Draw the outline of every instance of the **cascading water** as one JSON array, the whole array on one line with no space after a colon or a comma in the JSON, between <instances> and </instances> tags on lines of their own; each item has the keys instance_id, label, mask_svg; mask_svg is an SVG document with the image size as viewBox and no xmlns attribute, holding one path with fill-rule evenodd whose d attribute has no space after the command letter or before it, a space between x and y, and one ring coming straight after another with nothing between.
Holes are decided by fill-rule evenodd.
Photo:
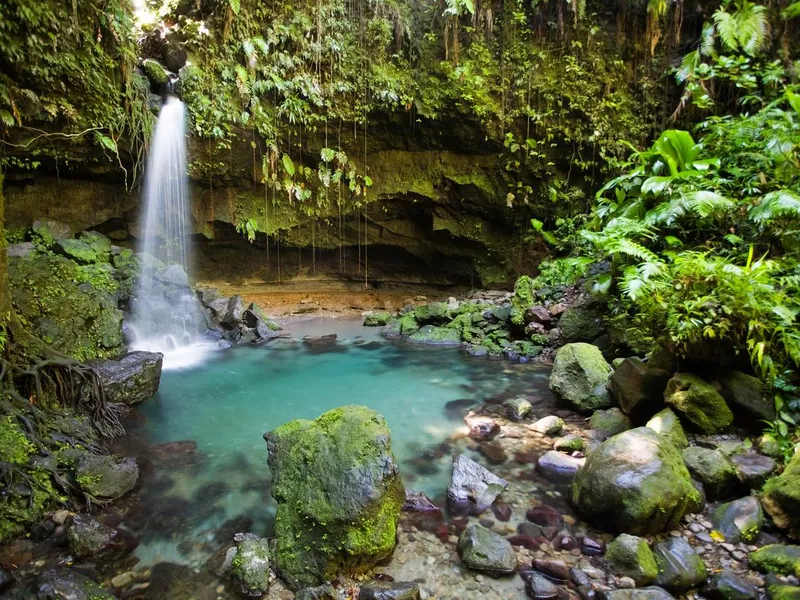
<instances>
[{"instance_id":1,"label":"cascading water","mask_svg":"<svg viewBox=\"0 0 800 600\"><path fill-rule=\"evenodd\" d=\"M185 109L183 103L175 97L169 97L162 107L151 144L146 173L143 217L140 232L143 253L142 270L132 304L133 318L130 328L133 339L130 345L133 349L164 353L164 368L179 367L196 362L209 346L199 333L206 329L201 309L189 286L187 271L190 263L189 248L187 243L189 215L185 127Z\"/></svg>"}]
</instances>

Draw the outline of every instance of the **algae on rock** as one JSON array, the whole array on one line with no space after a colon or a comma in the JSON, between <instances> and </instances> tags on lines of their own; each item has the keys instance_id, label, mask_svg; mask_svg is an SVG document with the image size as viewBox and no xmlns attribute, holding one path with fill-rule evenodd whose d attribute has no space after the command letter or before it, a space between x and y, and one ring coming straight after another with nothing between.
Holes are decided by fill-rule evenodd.
<instances>
[{"instance_id":1,"label":"algae on rock","mask_svg":"<svg viewBox=\"0 0 800 600\"><path fill-rule=\"evenodd\" d=\"M269 465L273 475L272 494L278 504L275 526L275 563L278 571L292 586L301 588L317 585L341 575L357 575L392 555L396 541L396 528L405 492L391 448L390 435L383 416L367 407L352 405L331 410L313 421L296 420L283 425L265 435L269 451Z\"/></svg>"}]
</instances>

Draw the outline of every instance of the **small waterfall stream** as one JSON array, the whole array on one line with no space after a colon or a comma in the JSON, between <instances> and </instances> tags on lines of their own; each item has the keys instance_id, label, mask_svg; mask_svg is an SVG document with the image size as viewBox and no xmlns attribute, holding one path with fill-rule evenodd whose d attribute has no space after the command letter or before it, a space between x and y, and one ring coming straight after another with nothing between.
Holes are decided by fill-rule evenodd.
<instances>
[{"instance_id":1,"label":"small waterfall stream","mask_svg":"<svg viewBox=\"0 0 800 600\"><path fill-rule=\"evenodd\" d=\"M168 97L161 110L151 144L146 173L143 213L141 227L142 251L145 257L132 306L133 318L130 326L133 337L131 347L135 350L143 350L164 353L164 368L182 367L197 362L212 346L203 340L200 332L206 329L201 309L190 287L187 273L191 259L187 240L190 235L184 104L176 97Z\"/></svg>"}]
</instances>

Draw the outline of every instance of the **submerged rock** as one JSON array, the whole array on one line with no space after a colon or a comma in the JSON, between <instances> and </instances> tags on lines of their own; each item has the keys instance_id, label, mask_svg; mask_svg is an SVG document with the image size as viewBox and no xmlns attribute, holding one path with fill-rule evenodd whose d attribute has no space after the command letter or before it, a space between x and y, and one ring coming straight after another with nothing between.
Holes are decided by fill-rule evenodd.
<instances>
[{"instance_id":1,"label":"submerged rock","mask_svg":"<svg viewBox=\"0 0 800 600\"><path fill-rule=\"evenodd\" d=\"M278 571L293 587L304 587L317 585L341 575L352 575L364 572L392 554L396 541L396 528L405 492L391 448L390 434L382 415L362 406L346 406L329 411L314 421L294 420L265 435L269 451L269 465L273 475L272 494L278 504L275 522L275 563Z\"/></svg>"},{"instance_id":2,"label":"submerged rock","mask_svg":"<svg viewBox=\"0 0 800 600\"><path fill-rule=\"evenodd\" d=\"M644 588L631 589L601 590L598 595L603 600L674 600L673 596L661 587L654 586L642 587Z\"/></svg>"},{"instance_id":3,"label":"submerged rock","mask_svg":"<svg viewBox=\"0 0 800 600\"><path fill-rule=\"evenodd\" d=\"M139 403L152 397L158 390L162 370L163 354L137 351L129 353L118 359L94 361L89 364L96 370L103 384L108 401L131 405Z\"/></svg>"},{"instance_id":4,"label":"submerged rock","mask_svg":"<svg viewBox=\"0 0 800 600\"><path fill-rule=\"evenodd\" d=\"M526 590L529 597L534 600L548 600L555 598L559 595L559 588L555 585L546 577L542 574L535 571L531 571L526 582Z\"/></svg>"},{"instance_id":5,"label":"submerged rock","mask_svg":"<svg viewBox=\"0 0 800 600\"><path fill-rule=\"evenodd\" d=\"M713 434L723 430L731 425L733 421L733 414L723 398L716 390L713 385L690 373L678 373L670 379L664 392L664 398L665 402L692 423L703 434Z\"/></svg>"},{"instance_id":6,"label":"submerged rock","mask_svg":"<svg viewBox=\"0 0 800 600\"><path fill-rule=\"evenodd\" d=\"M563 346L556 355L550 380L550 389L576 410L584 413L612 406L613 402L608 387L608 383L611 369L598 348L587 343L574 343Z\"/></svg>"},{"instance_id":7,"label":"submerged rock","mask_svg":"<svg viewBox=\"0 0 800 600\"><path fill-rule=\"evenodd\" d=\"M294 600L339 600L338 594L335 588L331 585L327 583L319 586L301 589L295 593Z\"/></svg>"},{"instance_id":8,"label":"submerged rock","mask_svg":"<svg viewBox=\"0 0 800 600\"><path fill-rule=\"evenodd\" d=\"M726 542L733 544L741 542L753 542L760 534L763 521L763 514L761 506L757 498L749 496L718 506L712 514L713 527L724 536Z\"/></svg>"},{"instance_id":9,"label":"submerged rock","mask_svg":"<svg viewBox=\"0 0 800 600\"><path fill-rule=\"evenodd\" d=\"M640 586L653 582L658 574L658 568L652 552L645 539L627 534L622 534L613 540L607 547L606 558L614 573L618 575L630 577Z\"/></svg>"},{"instance_id":10,"label":"submerged rock","mask_svg":"<svg viewBox=\"0 0 800 600\"><path fill-rule=\"evenodd\" d=\"M358 600L419 600L421 595L419 585L412 582L373 582L362 586L361 585L358 596Z\"/></svg>"},{"instance_id":11,"label":"submerged rock","mask_svg":"<svg viewBox=\"0 0 800 600\"><path fill-rule=\"evenodd\" d=\"M255 597L260 597L269 589L269 544L267 539L259 537L253 534L239 533L235 537L237 551L231 563L231 575L241 586L243 594Z\"/></svg>"},{"instance_id":12,"label":"submerged rock","mask_svg":"<svg viewBox=\"0 0 800 600\"><path fill-rule=\"evenodd\" d=\"M706 581L707 571L703 560L695 551L686 539L682 537L673 537L655 544L653 552L658 569L658 573L656 581L658 585L675 592L683 592L691 588L696 587Z\"/></svg>"},{"instance_id":13,"label":"submerged rock","mask_svg":"<svg viewBox=\"0 0 800 600\"><path fill-rule=\"evenodd\" d=\"M504 489L508 486L508 482L492 473L482 466L463 455L458 455L454 458L451 482L447 492L448 504L452 513L461 515L468 514L479 514L487 510Z\"/></svg>"},{"instance_id":14,"label":"submerged rock","mask_svg":"<svg viewBox=\"0 0 800 600\"><path fill-rule=\"evenodd\" d=\"M663 404L663 393L670 378L669 372L645 362L637 357L622 359L610 377L610 389L617 400L623 412L638 420L643 420L658 410Z\"/></svg>"},{"instance_id":15,"label":"submerged rock","mask_svg":"<svg viewBox=\"0 0 800 600\"><path fill-rule=\"evenodd\" d=\"M107 591L98 584L84 575L70 569L61 568L47 570L37 576L27 589L27 594L21 597L39 600L115 600L115 596Z\"/></svg>"},{"instance_id":16,"label":"submerged rock","mask_svg":"<svg viewBox=\"0 0 800 600\"><path fill-rule=\"evenodd\" d=\"M506 413L509 418L514 421L521 421L527 417L532 411L532 406L530 402L523 397L518 397L509 400L504 403L506 409Z\"/></svg>"},{"instance_id":17,"label":"submerged rock","mask_svg":"<svg viewBox=\"0 0 800 600\"><path fill-rule=\"evenodd\" d=\"M789 530L796 536L800 537L800 452L794 454L782 474L769 480L764 487L764 492L762 496L762 504L778 527Z\"/></svg>"},{"instance_id":18,"label":"submerged rock","mask_svg":"<svg viewBox=\"0 0 800 600\"><path fill-rule=\"evenodd\" d=\"M459 537L457 548L462 561L466 567L486 573L494 577L513 574L517 568L517 557L509 541L480 525L472 524Z\"/></svg>"},{"instance_id":19,"label":"submerged rock","mask_svg":"<svg viewBox=\"0 0 800 600\"><path fill-rule=\"evenodd\" d=\"M682 516L699 501L699 494L693 486L680 454L674 446L649 428L641 427L624 432L605 441L587 457L585 466L577 473L572 488L572 501L581 514L591 523L618 531L636 534L659 533L678 524Z\"/></svg>"},{"instance_id":20,"label":"submerged rock","mask_svg":"<svg viewBox=\"0 0 800 600\"><path fill-rule=\"evenodd\" d=\"M676 414L669 408L665 408L654 415L645 425L672 443L679 449L688 447L688 441L683 428Z\"/></svg>"}]
</instances>

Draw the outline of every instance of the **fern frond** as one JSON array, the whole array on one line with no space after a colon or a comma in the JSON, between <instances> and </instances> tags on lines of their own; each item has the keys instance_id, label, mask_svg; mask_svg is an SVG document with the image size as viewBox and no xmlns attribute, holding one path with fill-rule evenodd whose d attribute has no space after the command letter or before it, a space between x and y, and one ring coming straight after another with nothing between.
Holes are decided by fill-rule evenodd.
<instances>
[{"instance_id":1,"label":"fern frond","mask_svg":"<svg viewBox=\"0 0 800 600\"><path fill-rule=\"evenodd\" d=\"M754 222L762 225L767 224L777 218L788 217L796 219L800 219L800 195L788 189L782 189L767 194L760 199L758 203L750 209L749 216Z\"/></svg>"},{"instance_id":2,"label":"fern frond","mask_svg":"<svg viewBox=\"0 0 800 600\"><path fill-rule=\"evenodd\" d=\"M731 51L735 51L739 49L739 44L737 31L738 25L733 15L729 13L721 7L714 12L713 17L716 31L725 47Z\"/></svg>"}]
</instances>

